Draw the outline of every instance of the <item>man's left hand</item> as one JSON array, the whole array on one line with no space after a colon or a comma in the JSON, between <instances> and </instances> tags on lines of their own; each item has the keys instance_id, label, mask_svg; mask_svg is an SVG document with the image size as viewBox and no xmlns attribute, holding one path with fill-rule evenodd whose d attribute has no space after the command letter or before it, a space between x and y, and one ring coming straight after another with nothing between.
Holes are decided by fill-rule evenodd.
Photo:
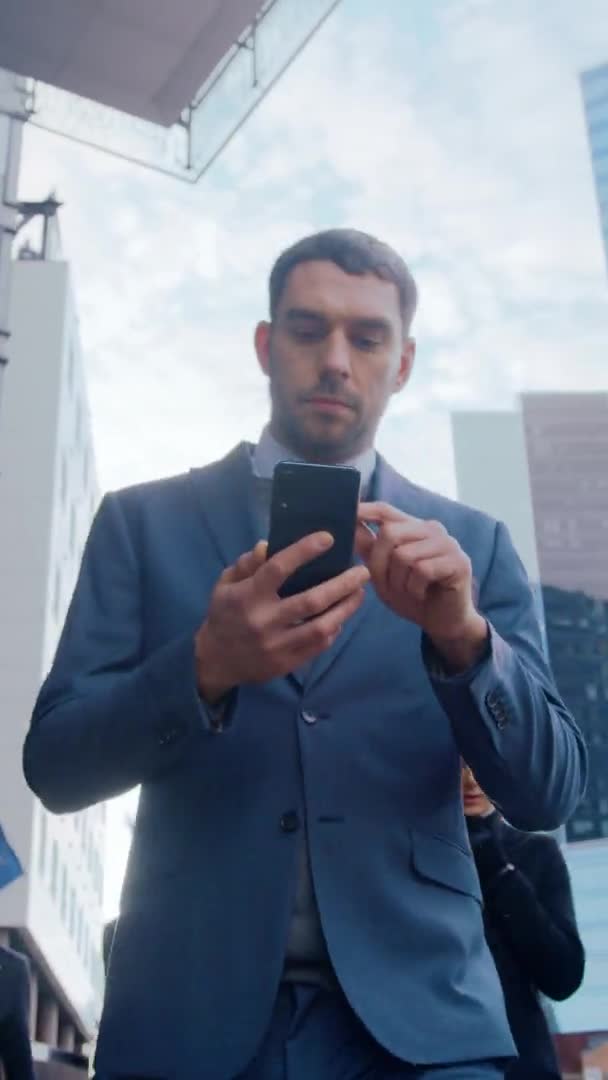
<instances>
[{"instance_id":1,"label":"man's left hand","mask_svg":"<svg viewBox=\"0 0 608 1080\"><path fill-rule=\"evenodd\" d=\"M369 569L373 585L382 601L399 616L415 623L424 631L451 672L463 671L474 665L482 654L487 643L488 629L486 622L476 609L474 600L471 561L461 547L440 522L420 520L384 503L360 503L357 536L357 551ZM367 523L379 526L376 534L366 527Z\"/></svg>"}]
</instances>

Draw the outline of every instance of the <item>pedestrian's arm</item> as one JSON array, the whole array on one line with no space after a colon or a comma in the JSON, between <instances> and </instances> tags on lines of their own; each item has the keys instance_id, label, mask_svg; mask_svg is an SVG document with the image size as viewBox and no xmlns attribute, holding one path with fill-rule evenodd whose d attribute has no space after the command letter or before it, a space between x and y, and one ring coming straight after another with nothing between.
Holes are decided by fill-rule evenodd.
<instances>
[{"instance_id":1,"label":"pedestrian's arm","mask_svg":"<svg viewBox=\"0 0 608 1080\"><path fill-rule=\"evenodd\" d=\"M571 996L581 984L584 975L585 955L577 927L567 866L557 845L550 837L535 837L534 843L543 843L543 869L536 886L521 869L504 867L485 879L480 873L485 902L495 924L531 983L546 996L556 1000L563 1000Z\"/></svg>"}]
</instances>

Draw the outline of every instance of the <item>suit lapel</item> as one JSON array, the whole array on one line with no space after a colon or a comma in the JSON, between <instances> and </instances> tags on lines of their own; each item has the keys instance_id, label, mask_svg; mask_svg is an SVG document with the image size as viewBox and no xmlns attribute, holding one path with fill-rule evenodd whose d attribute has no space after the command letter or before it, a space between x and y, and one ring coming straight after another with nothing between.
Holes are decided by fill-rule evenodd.
<instances>
[{"instance_id":1,"label":"suit lapel","mask_svg":"<svg viewBox=\"0 0 608 1080\"><path fill-rule=\"evenodd\" d=\"M190 475L206 530L213 542L224 565L229 567L245 552L252 549L261 537L256 522L250 453L249 444L241 443L224 459L209 466L191 469Z\"/></svg>"},{"instance_id":2,"label":"suit lapel","mask_svg":"<svg viewBox=\"0 0 608 1080\"><path fill-rule=\"evenodd\" d=\"M372 586L368 584L364 602L356 613L345 625L334 645L314 661L302 679L302 684L307 689L318 682L327 675L330 669L348 645L359 647L368 648L370 643L365 631L371 613L381 604ZM379 454L370 490L369 501L382 501L415 516L425 517L424 492L413 485L393 469Z\"/></svg>"}]
</instances>

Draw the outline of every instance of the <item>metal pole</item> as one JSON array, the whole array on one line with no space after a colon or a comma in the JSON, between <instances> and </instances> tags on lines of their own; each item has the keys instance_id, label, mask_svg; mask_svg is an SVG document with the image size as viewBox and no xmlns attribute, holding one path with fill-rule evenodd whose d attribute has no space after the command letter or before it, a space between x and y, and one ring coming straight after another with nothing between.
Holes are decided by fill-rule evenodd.
<instances>
[{"instance_id":1,"label":"metal pole","mask_svg":"<svg viewBox=\"0 0 608 1080\"><path fill-rule=\"evenodd\" d=\"M6 133L5 147L0 142L0 153L4 158L1 170L4 176L0 198L0 407L1 411L4 372L8 362L8 345L10 337L10 329L8 323L12 246L16 228L16 214L15 205L20 159L22 128L28 116L25 106L25 80L8 72L0 71L0 123L4 122Z\"/></svg>"}]
</instances>

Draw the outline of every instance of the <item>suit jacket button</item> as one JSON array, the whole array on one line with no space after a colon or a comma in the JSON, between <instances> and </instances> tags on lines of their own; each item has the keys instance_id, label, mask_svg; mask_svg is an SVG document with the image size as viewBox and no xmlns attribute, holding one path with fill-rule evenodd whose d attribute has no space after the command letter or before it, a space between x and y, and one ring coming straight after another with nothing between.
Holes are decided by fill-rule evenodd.
<instances>
[{"instance_id":1,"label":"suit jacket button","mask_svg":"<svg viewBox=\"0 0 608 1080\"><path fill-rule=\"evenodd\" d=\"M176 729L169 729L160 736L159 742L161 746L169 746L174 744L179 738L181 733Z\"/></svg>"},{"instance_id":2,"label":"suit jacket button","mask_svg":"<svg viewBox=\"0 0 608 1080\"><path fill-rule=\"evenodd\" d=\"M490 712L494 715L499 705L499 700L498 696L495 691L491 691L486 694L485 703Z\"/></svg>"},{"instance_id":3,"label":"suit jacket button","mask_svg":"<svg viewBox=\"0 0 608 1080\"><path fill-rule=\"evenodd\" d=\"M315 714L308 711L303 711L301 714L302 719L306 724L310 725L314 725L317 721L318 717Z\"/></svg>"},{"instance_id":4,"label":"suit jacket button","mask_svg":"<svg viewBox=\"0 0 608 1080\"><path fill-rule=\"evenodd\" d=\"M288 833L296 832L300 826L300 820L296 811L291 810L284 813L280 819L280 826L282 831Z\"/></svg>"}]
</instances>

